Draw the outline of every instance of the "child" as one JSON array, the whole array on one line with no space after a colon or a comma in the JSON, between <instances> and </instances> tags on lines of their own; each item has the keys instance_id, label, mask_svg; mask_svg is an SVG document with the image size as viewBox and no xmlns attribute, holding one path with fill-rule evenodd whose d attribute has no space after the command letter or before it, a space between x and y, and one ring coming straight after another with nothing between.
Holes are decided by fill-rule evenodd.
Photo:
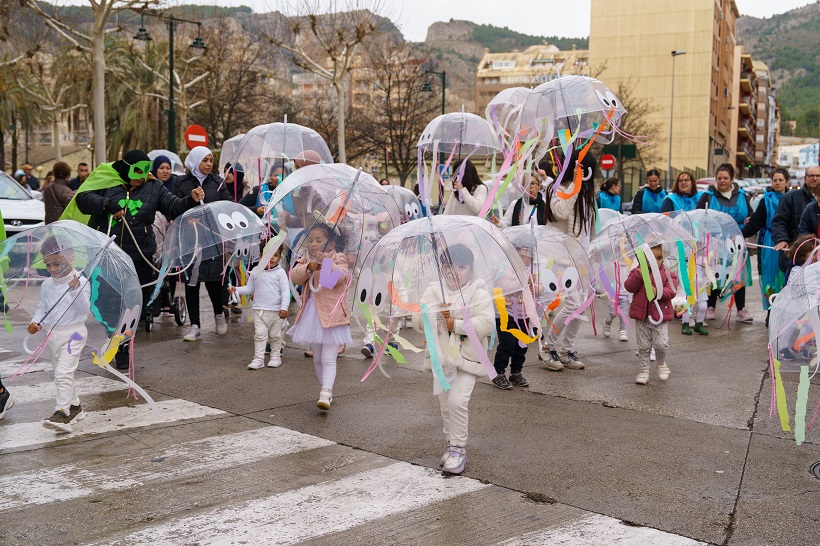
<instances>
[{"instance_id":1,"label":"child","mask_svg":"<svg viewBox=\"0 0 820 546\"><path fill-rule=\"evenodd\" d=\"M453 474L462 474L467 462L466 447L468 432L468 406L477 377L484 376L485 372L467 336L461 309L468 305L472 325L485 351L495 326L494 316L490 293L484 281L474 278L473 270L474 256L470 249L461 244L454 244L439 255L442 282L434 281L426 290L420 301L433 309L447 307L429 319L442 323L441 334L437 331L437 344L443 353L451 347L455 349L454 365L447 364L443 370L450 385L450 390L439 392L438 397L448 447L440 461L444 471ZM416 314L413 318L413 325L416 330L424 332L423 316ZM424 363L426 369L433 369L429 354Z\"/></svg>"},{"instance_id":2,"label":"child","mask_svg":"<svg viewBox=\"0 0 820 546\"><path fill-rule=\"evenodd\" d=\"M623 288L623 281L628 275L628 267L622 262L618 262L616 267L620 267L620 272L621 286L619 291L617 304L619 309L616 311L614 302L609 298L607 298L608 315L604 323L603 334L606 338L611 336L611 325L617 316L619 323L619 329L618 333L620 342L627 342L629 338L626 328L626 322L623 316L628 314L629 304L630 306L629 295Z\"/></svg>"},{"instance_id":3,"label":"child","mask_svg":"<svg viewBox=\"0 0 820 546\"><path fill-rule=\"evenodd\" d=\"M676 281L673 274L667 271L663 263L663 250L660 244L650 249L658 265L662 282L662 287L657 287L653 278L652 284L655 291L655 298L660 307L662 316L658 317L658 310L653 301L649 301L640 268L636 267L630 273L624 284L627 291L634 294L628 315L636 321L636 335L638 346L638 354L641 369L635 380L636 384L644 385L648 383L650 366L650 353L654 348L658 363L658 378L663 382L670 376L670 370L666 362L666 356L668 344L668 327L666 323L672 320L674 313L671 301L676 293ZM655 320L660 320L661 324L654 324L649 320L650 316Z\"/></svg>"},{"instance_id":4,"label":"child","mask_svg":"<svg viewBox=\"0 0 820 546\"><path fill-rule=\"evenodd\" d=\"M802 270L811 254L820 243L820 239L817 239L812 233L798 237L790 246L785 253L788 260L789 266L786 277L786 284L789 285L797 283ZM779 345L784 348L779 350L778 356L779 360L784 361L796 360L802 358L800 349L796 345L801 332L800 328L794 328L789 335L784 332L779 335ZM817 253L811 261L814 262L818 261Z\"/></svg>"},{"instance_id":5,"label":"child","mask_svg":"<svg viewBox=\"0 0 820 546\"><path fill-rule=\"evenodd\" d=\"M228 288L230 293L242 296L253 295L254 347L254 356L247 369L262 369L265 365L264 359L266 351L271 354L267 366L275 368L282 364L280 351L283 346L283 335L287 322L290 294L289 283L286 272L279 264L282 253L281 245L265 267L260 264L250 272L246 286ZM262 244L260 252L264 250L264 242ZM265 347L269 342L270 350Z\"/></svg>"},{"instance_id":6,"label":"child","mask_svg":"<svg viewBox=\"0 0 820 546\"><path fill-rule=\"evenodd\" d=\"M61 432L72 432L74 424L85 417L76 392L74 376L87 336L85 321L90 309L90 284L79 279L80 272L73 269L74 256L73 249L62 246L53 235L44 240L41 251L46 269L51 277L43 281L40 290L39 304L28 327L28 333L33 335L46 326L50 331L46 351L52 363L57 396L54 414L43 421L43 426Z\"/></svg>"},{"instance_id":7,"label":"child","mask_svg":"<svg viewBox=\"0 0 820 546\"><path fill-rule=\"evenodd\" d=\"M336 374L336 361L340 346L352 343L349 326L350 322L345 300L350 274L344 252L344 240L342 234L334 224L317 221L307 234L307 257L301 257L291 271L291 279L294 284L301 286L301 299L302 303L293 326L287 332L297 344L311 346L317 377L322 385L317 407L328 411L332 403L332 390ZM331 289L320 284L321 272L324 259L330 260L334 272L340 273Z\"/></svg>"},{"instance_id":8,"label":"child","mask_svg":"<svg viewBox=\"0 0 820 546\"><path fill-rule=\"evenodd\" d=\"M696 263L696 282L694 287L697 292L695 303L692 307L687 307L683 313L681 318L682 322L682 334L692 336L694 331L700 335L707 335L709 334L705 327L705 319L707 311L707 286L709 282L706 278L706 270L704 264ZM693 307L695 310L695 324L694 328L690 328L690 323Z\"/></svg>"}]
</instances>

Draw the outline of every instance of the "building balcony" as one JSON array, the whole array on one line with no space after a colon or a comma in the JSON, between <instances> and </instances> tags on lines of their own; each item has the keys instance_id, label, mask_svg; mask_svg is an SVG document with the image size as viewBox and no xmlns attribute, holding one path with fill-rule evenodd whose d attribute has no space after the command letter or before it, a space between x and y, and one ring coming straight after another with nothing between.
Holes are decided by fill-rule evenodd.
<instances>
[{"instance_id":1,"label":"building balcony","mask_svg":"<svg viewBox=\"0 0 820 546\"><path fill-rule=\"evenodd\" d=\"M753 73L746 71L741 71L740 80L740 86L742 90L749 93L753 92L757 82L755 77Z\"/></svg>"}]
</instances>

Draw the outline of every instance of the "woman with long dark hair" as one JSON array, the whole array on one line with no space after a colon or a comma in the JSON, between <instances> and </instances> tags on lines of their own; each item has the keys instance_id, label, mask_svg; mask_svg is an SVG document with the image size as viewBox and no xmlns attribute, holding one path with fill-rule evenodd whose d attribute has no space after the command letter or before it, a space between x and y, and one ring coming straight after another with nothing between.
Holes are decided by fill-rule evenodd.
<instances>
[{"instance_id":1,"label":"woman with long dark hair","mask_svg":"<svg viewBox=\"0 0 820 546\"><path fill-rule=\"evenodd\" d=\"M464 160L463 164L464 170L463 176L456 175L461 171L462 163L457 164L453 169L454 177L453 188L446 205L443 214L448 215L458 215L477 216L488 197L488 188L481 180L473 163L469 160Z\"/></svg>"}]
</instances>

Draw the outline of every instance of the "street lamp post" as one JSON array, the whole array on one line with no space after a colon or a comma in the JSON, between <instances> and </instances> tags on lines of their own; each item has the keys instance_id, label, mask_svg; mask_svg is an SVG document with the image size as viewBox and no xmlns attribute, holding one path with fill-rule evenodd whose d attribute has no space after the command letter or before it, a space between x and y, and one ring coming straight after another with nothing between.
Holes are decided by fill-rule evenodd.
<instances>
[{"instance_id":1,"label":"street lamp post","mask_svg":"<svg viewBox=\"0 0 820 546\"><path fill-rule=\"evenodd\" d=\"M444 71L439 72L435 71L427 70L424 74L434 74L440 77L441 83L441 114L444 115L446 111L445 95L446 81L446 72ZM424 83L422 87L422 91L432 91L432 89L428 83Z\"/></svg>"},{"instance_id":2,"label":"street lamp post","mask_svg":"<svg viewBox=\"0 0 820 546\"><path fill-rule=\"evenodd\" d=\"M168 143L167 147L170 152L176 153L177 149L176 144L176 136L174 98L174 32L176 27L182 23L195 24L197 27L197 36L189 46L194 54L199 57L207 47L201 37L201 23L197 21L193 21L179 18L172 15L167 15L148 13L148 15L156 17L165 22L169 32L169 103L167 111L168 117ZM150 36L142 23L134 39L144 45L151 40ZM140 15L144 18L144 12Z\"/></svg>"},{"instance_id":3,"label":"street lamp post","mask_svg":"<svg viewBox=\"0 0 820 546\"><path fill-rule=\"evenodd\" d=\"M687 52L684 50L674 50L671 52L672 58L672 78L670 106L669 140L668 161L666 187L667 191L672 185L671 179L672 159L672 142L674 95L675 57L681 55L683 55Z\"/></svg>"}]
</instances>

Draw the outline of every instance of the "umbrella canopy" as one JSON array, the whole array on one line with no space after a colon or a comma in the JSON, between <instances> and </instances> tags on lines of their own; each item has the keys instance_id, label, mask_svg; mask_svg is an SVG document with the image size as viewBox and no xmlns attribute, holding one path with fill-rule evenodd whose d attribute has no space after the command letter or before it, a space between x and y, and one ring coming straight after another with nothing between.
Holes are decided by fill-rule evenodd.
<instances>
[{"instance_id":1,"label":"umbrella canopy","mask_svg":"<svg viewBox=\"0 0 820 546\"><path fill-rule=\"evenodd\" d=\"M394 200L399 209L403 223L423 217L421 204L417 196L410 190L404 187L390 184L392 185L382 186Z\"/></svg>"},{"instance_id":2,"label":"umbrella canopy","mask_svg":"<svg viewBox=\"0 0 820 546\"><path fill-rule=\"evenodd\" d=\"M418 149L428 152L454 153L456 159L465 157L469 155L480 156L490 156L500 151L499 143L490 124L485 119L471 113L457 112L441 115L435 118L424 129L417 145Z\"/></svg>"},{"instance_id":3,"label":"umbrella canopy","mask_svg":"<svg viewBox=\"0 0 820 546\"><path fill-rule=\"evenodd\" d=\"M241 133L228 139L223 142L219 160L219 173L223 172L226 164L234 161L233 159L240 144L242 139L245 135L245 133Z\"/></svg>"},{"instance_id":4,"label":"umbrella canopy","mask_svg":"<svg viewBox=\"0 0 820 546\"><path fill-rule=\"evenodd\" d=\"M172 174L177 175L185 175L185 167L178 154L162 149L158 149L148 152L148 155L152 162L159 156L164 156L171 160L171 166Z\"/></svg>"},{"instance_id":5,"label":"umbrella canopy","mask_svg":"<svg viewBox=\"0 0 820 546\"><path fill-rule=\"evenodd\" d=\"M491 124L498 138L502 150L506 151L511 149L518 140L516 129L518 125L518 120L524 103L531 93L531 89L520 87L503 89L490 101L485 109L485 119Z\"/></svg>"}]
</instances>

